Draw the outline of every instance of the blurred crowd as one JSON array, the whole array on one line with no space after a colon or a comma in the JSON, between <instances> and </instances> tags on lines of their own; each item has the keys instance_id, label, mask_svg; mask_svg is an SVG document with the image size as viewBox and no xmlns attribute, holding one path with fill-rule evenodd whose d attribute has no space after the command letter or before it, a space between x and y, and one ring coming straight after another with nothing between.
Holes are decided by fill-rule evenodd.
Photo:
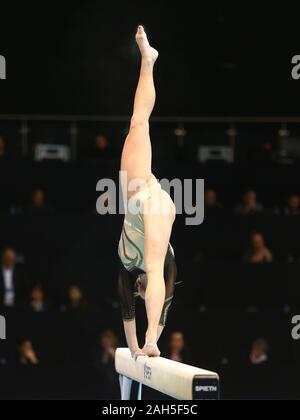
<instances>
[{"instance_id":1,"label":"blurred crowd","mask_svg":"<svg viewBox=\"0 0 300 420\"><path fill-rule=\"evenodd\" d=\"M88 146L84 147L79 152L79 158L84 159L88 159L109 158L117 156L112 150L111 143L106 135L99 133L90 141L88 142ZM10 147L4 136L0 134L0 161L9 161L18 158L20 154L17 147ZM35 141L31 144L30 151L30 157L34 159L36 152L38 146L42 144L51 144L54 142L49 140L47 141Z\"/></svg>"},{"instance_id":2,"label":"blurred crowd","mask_svg":"<svg viewBox=\"0 0 300 420\"><path fill-rule=\"evenodd\" d=\"M286 197L285 203L269 208L265 207L262 202L258 200L257 193L254 189L249 189L244 192L240 200L233 209L226 208L219 198L216 189L209 188L205 191L204 202L206 215L211 215L226 214L229 212L239 215L251 215L264 214L271 215L300 216L300 194L297 192L293 192Z\"/></svg>"},{"instance_id":3,"label":"blurred crowd","mask_svg":"<svg viewBox=\"0 0 300 420\"><path fill-rule=\"evenodd\" d=\"M80 363L84 361L93 364L95 368L100 368L106 379L108 388L115 396L117 380L114 365L114 358L116 349L123 340L113 330L105 329L98 334L97 344L93 351L93 360L86 360L86 353L82 351L82 347L88 345L78 329L83 315L88 314L92 306L89 302L82 287L78 284L70 284L65 294L64 300L52 302L47 293L47 287L40 283L31 284L24 272L20 271L16 262L17 256L15 250L7 247L2 253L0 275L0 310L11 311L15 309L21 309L21 313L33 313L37 314L50 313L54 311L69 314L75 324L75 330L69 338L70 354L67 349L69 362ZM245 360L240 353L241 362L244 369L252 378L254 382L263 375L266 385L269 380L270 351L268 341L264 338L258 338L249 346L248 353ZM175 330L165 336L161 345L162 355L177 362L198 365L201 361L189 346L183 330ZM16 357L13 364L23 366L35 366L44 365L50 360L44 360L43 352L39 353L38 346L36 347L34 339L28 334L19 338L15 351ZM264 246L263 239L259 233L253 233L251 240L253 247L245 251L245 261L256 263L265 261L272 262L272 253ZM0 365L5 366L10 362L0 353ZM224 357L218 362L226 367L228 359ZM241 346L240 352L245 351Z\"/></svg>"},{"instance_id":4,"label":"blurred crowd","mask_svg":"<svg viewBox=\"0 0 300 420\"><path fill-rule=\"evenodd\" d=\"M235 363L243 373L243 382L247 384L247 391L250 395L262 398L271 395L270 390L273 378L271 370L273 363L272 353L268 341L264 338L259 337L250 342L243 358L242 348L239 361L230 361L225 357L219 362L218 369L222 371L222 365L225 370L229 362ZM118 388L118 378L115 369L115 353L120 341L117 335L113 330L108 329L99 332L97 340L94 359L92 362L93 367L99 370L103 379L105 378L106 393L111 398L118 398L119 393ZM177 362L194 365L198 365L200 361L195 354L191 351L188 340L182 330L173 330L164 337L161 344L162 356ZM28 337L21 337L16 348L16 359L15 366L36 367L43 366L45 362L37 350L33 341ZM0 356L0 369L5 362ZM156 393L151 396L157 398Z\"/></svg>"},{"instance_id":5,"label":"blurred crowd","mask_svg":"<svg viewBox=\"0 0 300 420\"><path fill-rule=\"evenodd\" d=\"M64 289L56 296L49 292L48 283L43 281L33 281L26 271L26 264L19 264L22 258L14 247L6 246L1 250L0 275L0 310L11 311L19 309L25 313L38 314L55 312L70 314L77 320L77 315L86 313L94 306L88 297L88 291L80 283L72 282L63 285ZM235 216L243 221L251 219L251 216L279 216L290 218L300 216L300 197L299 190L288 193L283 201L278 199L277 205L266 205L262 196L254 189L246 189L240 197L235 197L233 206L223 201L217 188L207 187L204 194L204 203L205 217L215 217L227 215ZM243 249L241 249L238 262L246 264L270 264L277 261L268 237L264 234L261 229L252 230ZM272 363L272 353L267 339L263 337L257 337L249 346L246 357L242 360L243 366L249 369L249 378L257 382L257 378L268 376L269 367ZM110 329L104 329L97 333L97 347L95 351L94 365L106 370L107 378L115 378L114 359L116 348L125 339L117 336L116 332ZM34 216L41 215L51 215L57 212L55 203L49 198L47 189L39 185L31 191L23 204L10 203L9 213L13 215L30 214ZM195 364L199 362L189 345L185 330L177 330L167 334L162 345L162 355L178 362ZM44 364L43 354L40 354L34 339L29 334L20 337L16 346L16 363L23 366L28 365L32 366ZM80 157L85 158L106 158L115 157L107 137L102 134L98 134L90 147L80 151ZM12 155L8 150L4 137L0 135L0 162L12 160ZM81 339L75 330L74 335L77 339L71 342L74 348ZM225 357L219 362L225 366L229 361ZM0 364L7 364L0 352ZM32 156L37 145L33 145ZM78 352L75 357L81 357ZM300 260L300 253L296 259Z\"/></svg>"},{"instance_id":6,"label":"blurred crowd","mask_svg":"<svg viewBox=\"0 0 300 420\"><path fill-rule=\"evenodd\" d=\"M263 202L258 199L256 191L252 189L246 190L233 208L223 203L218 196L218 192L212 188L206 188L204 196L204 204L205 216L233 214L238 215L272 215L295 216L300 216L300 193L295 192L288 194L284 202L280 204L270 207L264 206ZM55 204L49 202L47 198L47 194L44 188L40 186L32 190L24 205L18 206L12 203L9 210L11 214L31 213L42 214L46 214L55 211Z\"/></svg>"}]
</instances>

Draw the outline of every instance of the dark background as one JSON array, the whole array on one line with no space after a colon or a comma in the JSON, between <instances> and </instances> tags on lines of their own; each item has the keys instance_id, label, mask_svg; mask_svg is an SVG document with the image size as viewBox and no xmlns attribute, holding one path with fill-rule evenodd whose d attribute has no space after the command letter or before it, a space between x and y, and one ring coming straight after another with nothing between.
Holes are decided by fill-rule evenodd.
<instances>
[{"instance_id":1,"label":"dark background","mask_svg":"<svg viewBox=\"0 0 300 420\"><path fill-rule=\"evenodd\" d=\"M0 52L7 60L7 81L1 81L0 113L100 114L129 115L136 76L138 57L134 42L135 27L140 23L144 24L154 45L159 49L161 54L157 71L158 102L155 113L162 115L295 115L298 111L297 99L300 95L300 83L291 79L291 59L296 54L300 54L296 2L277 3L216 1L204 2L152 2L78 1L66 2L7 2L1 5Z\"/></svg>"},{"instance_id":2,"label":"dark background","mask_svg":"<svg viewBox=\"0 0 300 420\"><path fill-rule=\"evenodd\" d=\"M0 80L0 114L38 114L130 115L137 76L139 57L134 41L136 25L144 24L151 40L161 53L156 72L158 99L154 114L158 116L299 116L300 81L291 79L292 57L300 53L298 11L291 2L274 3L217 1L204 2L78 1L66 2L11 2L0 6L0 53L7 59L7 80ZM166 334L176 327L183 330L196 365L218 371L222 380L222 398L299 398L299 343L290 338L292 314L299 313L300 267L299 218L272 215L267 211L261 216L237 217L232 210L245 189L254 188L266 209L283 206L289 192L299 192L299 165L286 165L277 160L258 160L264 144L271 143L276 151L281 118L272 125L238 124L234 164L198 164L197 153L199 144L228 144L227 124L185 124L186 134L184 148L179 150L174 133L176 117L169 125L151 124L155 172L158 177L204 178L207 186L214 187L225 206L225 214L205 218L204 224L196 228L186 226L178 216L172 238L183 286L178 287ZM95 368L97 341L101 330L111 328L118 334L121 346L125 344L116 293L117 269L117 244L122 223L121 216L100 217L95 215L96 182L103 177L116 177L127 118L113 123L79 122L78 156L68 163L54 162L35 162L32 158L36 142L70 144L69 117L64 122L32 121L29 117L28 150L23 154L20 129L23 119L16 116L15 121L4 118L0 128L11 156L0 164L0 247L13 246L22 260L31 282L41 282L53 307L44 314L30 314L28 306L14 308L6 313L9 336L1 348L0 357L8 361L1 368L0 398L51 398L98 399L113 396L107 386L110 376ZM262 231L276 258L273 265L253 266L240 262L252 230ZM83 285L91 305L85 314L75 317L59 310L72 282ZM270 344L270 365L267 372L254 372L248 361L252 341L264 336ZM17 365L17 342L23 334L31 338L41 360L39 368ZM42 187L53 212L38 217L27 211L31 190ZM92 148L96 133L103 133L108 137L113 154L110 158L97 159ZM292 136L299 135L298 126L288 125Z\"/></svg>"}]
</instances>

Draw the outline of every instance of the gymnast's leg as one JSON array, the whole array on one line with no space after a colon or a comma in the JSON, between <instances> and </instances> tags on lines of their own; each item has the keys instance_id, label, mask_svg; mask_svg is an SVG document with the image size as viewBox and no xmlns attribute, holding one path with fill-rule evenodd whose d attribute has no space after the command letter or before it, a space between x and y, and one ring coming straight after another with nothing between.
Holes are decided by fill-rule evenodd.
<instances>
[{"instance_id":1,"label":"gymnast's leg","mask_svg":"<svg viewBox=\"0 0 300 420\"><path fill-rule=\"evenodd\" d=\"M147 277L147 286L145 296L145 301L148 323L148 328L146 334L146 341L142 351L149 356L159 356L160 354L157 344L158 340L163 328L160 324L166 296L166 288L164 276L164 264L173 224L176 212L175 206L170 197L165 191L160 191L149 198L145 206L143 215L145 230L145 246L144 253Z\"/></svg>"},{"instance_id":2,"label":"gymnast's leg","mask_svg":"<svg viewBox=\"0 0 300 420\"><path fill-rule=\"evenodd\" d=\"M153 72L154 64L158 56L158 52L150 46L145 32L142 26L139 25L136 36L136 41L139 47L141 54L141 65L138 85L136 90L133 113L131 120L129 133L124 144L121 161L121 171L126 171L127 175L128 183L134 179L139 179L145 181L150 179L152 172L151 168L152 154L150 137L149 132L149 119L154 106L156 97L153 76Z\"/></svg>"}]
</instances>

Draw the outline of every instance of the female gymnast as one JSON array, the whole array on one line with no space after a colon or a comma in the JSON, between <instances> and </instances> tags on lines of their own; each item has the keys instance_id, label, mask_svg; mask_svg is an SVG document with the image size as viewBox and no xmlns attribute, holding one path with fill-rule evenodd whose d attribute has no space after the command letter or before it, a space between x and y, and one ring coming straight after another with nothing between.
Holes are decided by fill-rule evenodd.
<instances>
[{"instance_id":1,"label":"female gymnast","mask_svg":"<svg viewBox=\"0 0 300 420\"><path fill-rule=\"evenodd\" d=\"M173 225L176 215L176 208L170 196L164 191L152 173L152 152L149 131L149 119L155 103L155 89L153 75L154 65L158 57L158 52L150 46L143 27L139 26L137 30L136 39L141 55L141 62L140 75L135 96L133 114L131 120L129 133L124 144L121 160L121 171L127 175L126 185L122 185L124 199L128 204L118 249L121 265L118 283L118 289L121 305L125 333L128 345L134 358L142 354L157 358L160 354L157 343L165 325L168 310L172 300L177 272L173 250L169 242ZM144 346L140 348L137 339L135 317L135 299L138 295L145 300L148 323Z\"/></svg>"}]
</instances>

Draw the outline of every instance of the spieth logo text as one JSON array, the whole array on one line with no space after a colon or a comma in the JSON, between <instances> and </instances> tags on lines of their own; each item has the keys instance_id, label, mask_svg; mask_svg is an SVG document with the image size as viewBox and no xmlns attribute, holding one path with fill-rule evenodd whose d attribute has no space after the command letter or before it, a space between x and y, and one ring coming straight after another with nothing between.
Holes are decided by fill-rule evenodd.
<instances>
[{"instance_id":1,"label":"spieth logo text","mask_svg":"<svg viewBox=\"0 0 300 420\"><path fill-rule=\"evenodd\" d=\"M195 389L198 392L203 392L207 393L210 392L217 392L218 390L219 389L215 386L196 386Z\"/></svg>"}]
</instances>

